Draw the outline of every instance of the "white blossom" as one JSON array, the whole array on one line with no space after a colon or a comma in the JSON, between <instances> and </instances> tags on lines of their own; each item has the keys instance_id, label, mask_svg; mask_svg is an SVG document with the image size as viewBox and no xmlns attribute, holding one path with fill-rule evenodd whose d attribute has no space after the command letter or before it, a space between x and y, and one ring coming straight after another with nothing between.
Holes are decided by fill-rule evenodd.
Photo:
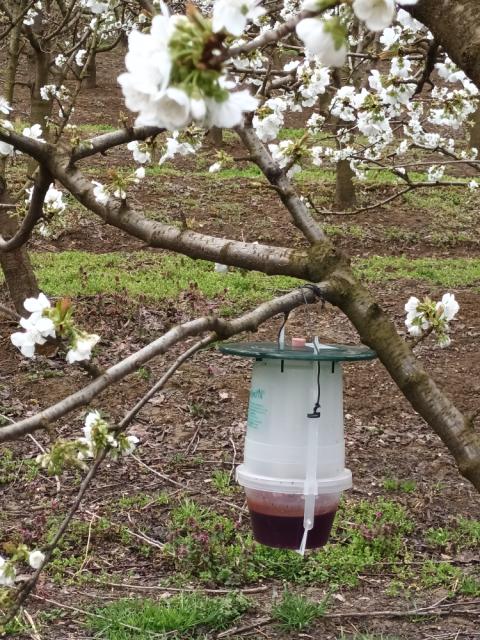
<instances>
[{"instance_id":1,"label":"white blossom","mask_svg":"<svg viewBox=\"0 0 480 640\"><path fill-rule=\"evenodd\" d=\"M409 30L415 33L419 31L425 27L422 24L411 16L408 12L400 8L397 14L397 20L404 28ZM404 2L403 4L408 4Z\"/></svg>"},{"instance_id":2,"label":"white blossom","mask_svg":"<svg viewBox=\"0 0 480 640\"><path fill-rule=\"evenodd\" d=\"M251 95L247 90L237 91L238 92L229 93L228 98L221 102L211 99L207 99L207 110L208 108L207 123L208 126L215 126L219 128L231 128L240 124L243 119L243 113L252 111L258 106L258 100Z\"/></svg>"},{"instance_id":3,"label":"white blossom","mask_svg":"<svg viewBox=\"0 0 480 640\"><path fill-rule=\"evenodd\" d=\"M132 152L134 161L141 164L148 163L151 159L151 153L143 147L139 141L133 141L127 144L127 149Z\"/></svg>"},{"instance_id":4,"label":"white blossom","mask_svg":"<svg viewBox=\"0 0 480 640\"><path fill-rule=\"evenodd\" d=\"M195 148L192 144L185 142L181 142L178 140L179 136L179 131L174 131L172 137L167 138L166 143L167 144L166 149L159 161L160 166L161 165L178 154L181 155L187 155L195 152Z\"/></svg>"},{"instance_id":5,"label":"white blossom","mask_svg":"<svg viewBox=\"0 0 480 640\"><path fill-rule=\"evenodd\" d=\"M4 99L1 95L0 98L0 113L7 115L12 111L12 108L5 98Z\"/></svg>"},{"instance_id":6,"label":"white blossom","mask_svg":"<svg viewBox=\"0 0 480 640\"><path fill-rule=\"evenodd\" d=\"M83 67L85 63L87 51L86 49L80 49L76 52L75 57L75 62L78 67Z\"/></svg>"},{"instance_id":7,"label":"white blossom","mask_svg":"<svg viewBox=\"0 0 480 640\"><path fill-rule=\"evenodd\" d=\"M21 318L19 324L26 331L13 333L10 338L13 345L17 347L26 358L34 358L35 354L35 344L43 345L49 337L56 338L55 326L52 320L44 315L44 312L50 308L50 303L44 294L40 293L38 298L27 298L24 303L25 309L31 313L29 318Z\"/></svg>"},{"instance_id":8,"label":"white blossom","mask_svg":"<svg viewBox=\"0 0 480 640\"><path fill-rule=\"evenodd\" d=\"M9 156L14 154L14 147L6 142L0 141L0 156ZM6 120L1 120L0 126L5 129L13 130L13 126L12 123Z\"/></svg>"},{"instance_id":9,"label":"white blossom","mask_svg":"<svg viewBox=\"0 0 480 640\"><path fill-rule=\"evenodd\" d=\"M56 66L60 68L64 66L66 64L67 60L66 56L62 54L59 54L56 56L54 61Z\"/></svg>"},{"instance_id":10,"label":"white blossom","mask_svg":"<svg viewBox=\"0 0 480 640\"><path fill-rule=\"evenodd\" d=\"M411 296L405 305L405 310L407 313L405 324L410 334L414 337L418 337L429 327L429 323L425 318L425 313L418 311L418 307L421 303L417 297Z\"/></svg>"},{"instance_id":11,"label":"white blossom","mask_svg":"<svg viewBox=\"0 0 480 640\"><path fill-rule=\"evenodd\" d=\"M69 364L76 362L88 360L90 359L92 350L99 341L100 339L100 335L83 333L76 337L72 346L67 353L66 359Z\"/></svg>"},{"instance_id":12,"label":"white blossom","mask_svg":"<svg viewBox=\"0 0 480 640\"><path fill-rule=\"evenodd\" d=\"M248 20L254 20L265 14L265 9L259 6L261 0L216 0L213 9L213 14L212 25L214 32L225 30L235 36L240 36L245 30Z\"/></svg>"},{"instance_id":13,"label":"white blossom","mask_svg":"<svg viewBox=\"0 0 480 640\"><path fill-rule=\"evenodd\" d=\"M339 36L332 34L331 21L327 22L319 18L305 18L299 22L296 28L296 32L298 36L303 42L308 52L313 55L317 55L324 65L338 67L343 65L346 59L347 49L345 41Z\"/></svg>"},{"instance_id":14,"label":"white blossom","mask_svg":"<svg viewBox=\"0 0 480 640\"><path fill-rule=\"evenodd\" d=\"M379 39L380 43L383 44L386 49L389 49L394 44L398 41L402 34L402 29L396 25L392 27L387 27L383 32Z\"/></svg>"},{"instance_id":15,"label":"white blossom","mask_svg":"<svg viewBox=\"0 0 480 640\"><path fill-rule=\"evenodd\" d=\"M45 142L41 137L43 133L42 128L40 124L34 124L30 127L24 128L22 132L24 136L35 140L39 142Z\"/></svg>"},{"instance_id":16,"label":"white blossom","mask_svg":"<svg viewBox=\"0 0 480 640\"><path fill-rule=\"evenodd\" d=\"M256 133L262 142L267 142L276 138L280 129L284 122L284 117L283 113L287 108L287 102L283 99L279 97L275 97L267 100L260 110L260 113L256 113L252 120L252 124Z\"/></svg>"},{"instance_id":17,"label":"white blossom","mask_svg":"<svg viewBox=\"0 0 480 640\"><path fill-rule=\"evenodd\" d=\"M26 299L23 306L28 312L32 313L36 313L42 315L44 311L51 308L51 304L47 297L40 291L38 298L31 297Z\"/></svg>"},{"instance_id":18,"label":"white blossom","mask_svg":"<svg viewBox=\"0 0 480 640\"><path fill-rule=\"evenodd\" d=\"M4 558L0 555L0 586L10 587L14 585L15 579L15 569L9 565L7 563Z\"/></svg>"},{"instance_id":19,"label":"white blossom","mask_svg":"<svg viewBox=\"0 0 480 640\"><path fill-rule=\"evenodd\" d=\"M439 182L443 177L445 170L445 166L441 165L442 166L433 166L428 168L427 173L427 178L428 182L433 182L431 183Z\"/></svg>"},{"instance_id":20,"label":"white blossom","mask_svg":"<svg viewBox=\"0 0 480 640\"><path fill-rule=\"evenodd\" d=\"M154 101L151 103L150 108L142 110L137 118L136 124L140 126L158 126L172 131L180 129L186 126L191 120L191 104L190 99L186 92L181 89L174 87L169 87Z\"/></svg>"},{"instance_id":21,"label":"white blossom","mask_svg":"<svg viewBox=\"0 0 480 640\"><path fill-rule=\"evenodd\" d=\"M365 22L367 27L373 31L381 31L390 25L395 15L395 7L394 0L353 0L353 9L357 17L361 20Z\"/></svg>"},{"instance_id":22,"label":"white blossom","mask_svg":"<svg viewBox=\"0 0 480 640\"><path fill-rule=\"evenodd\" d=\"M36 570L40 568L42 565L45 559L45 555L39 550L34 550L29 553L28 560L28 562L31 567Z\"/></svg>"},{"instance_id":23,"label":"white blossom","mask_svg":"<svg viewBox=\"0 0 480 640\"><path fill-rule=\"evenodd\" d=\"M96 181L91 181L94 186L93 193L96 201L100 204L105 205L108 203L109 197L108 191L106 190L105 186L100 183Z\"/></svg>"},{"instance_id":24,"label":"white blossom","mask_svg":"<svg viewBox=\"0 0 480 640\"><path fill-rule=\"evenodd\" d=\"M91 0L81 0L82 6L90 11L94 14L101 14L109 9L109 3L105 1Z\"/></svg>"},{"instance_id":25,"label":"white blossom","mask_svg":"<svg viewBox=\"0 0 480 640\"><path fill-rule=\"evenodd\" d=\"M122 453L123 455L127 455L131 454L135 450L136 446L139 442L140 441L138 437L134 435L128 435L125 440L126 442L122 449Z\"/></svg>"},{"instance_id":26,"label":"white blossom","mask_svg":"<svg viewBox=\"0 0 480 640\"><path fill-rule=\"evenodd\" d=\"M63 193L52 185L51 184L44 198L43 212L47 214L57 214L61 213L65 210L66 206L63 200ZM27 196L26 203L30 203L32 198L33 191L33 187L29 187L31 188L26 189Z\"/></svg>"},{"instance_id":27,"label":"white blossom","mask_svg":"<svg viewBox=\"0 0 480 640\"><path fill-rule=\"evenodd\" d=\"M169 85L172 62L168 47L168 43L174 28L174 23L168 15L158 15L153 18L150 34L142 33L134 29L129 35L128 42L128 52L125 59L127 71L118 77L118 81L122 88L127 108L133 111L148 114L150 120L154 120L155 114L158 110L158 101Z\"/></svg>"},{"instance_id":28,"label":"white blossom","mask_svg":"<svg viewBox=\"0 0 480 640\"><path fill-rule=\"evenodd\" d=\"M436 310L439 315L440 319L444 320L448 323L455 317L458 312L460 307L458 303L455 298L454 294L447 293L443 295L443 296L441 301L436 304Z\"/></svg>"}]
</instances>

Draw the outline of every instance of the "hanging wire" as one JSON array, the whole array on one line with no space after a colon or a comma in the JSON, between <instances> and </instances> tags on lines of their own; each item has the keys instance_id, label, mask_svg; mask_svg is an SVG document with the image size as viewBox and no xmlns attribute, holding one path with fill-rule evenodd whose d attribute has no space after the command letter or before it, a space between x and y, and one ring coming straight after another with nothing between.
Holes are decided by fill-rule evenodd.
<instances>
[{"instance_id":1,"label":"hanging wire","mask_svg":"<svg viewBox=\"0 0 480 640\"><path fill-rule=\"evenodd\" d=\"M284 334L283 337L283 341L282 339L282 335L284 332L284 330L290 314L290 312L286 312L284 315L284 319L282 324L279 330L277 338L277 344L279 349L284 347Z\"/></svg>"},{"instance_id":2,"label":"hanging wire","mask_svg":"<svg viewBox=\"0 0 480 640\"><path fill-rule=\"evenodd\" d=\"M306 310L307 322L311 329L313 325L312 317L309 308L309 302L307 301L304 289L307 289L313 292L316 297L320 300L322 310L324 309L326 300L324 294L318 286L312 283L307 283L298 287L302 292ZM277 344L279 349L284 347L284 333L286 325L290 315L290 312L286 312L282 323L279 329L277 337Z\"/></svg>"},{"instance_id":3,"label":"hanging wire","mask_svg":"<svg viewBox=\"0 0 480 640\"><path fill-rule=\"evenodd\" d=\"M321 416L320 407L321 409L321 386L320 382L321 370L321 365L320 361L317 361L317 396L316 401L314 405L312 413L307 414L307 418L320 418Z\"/></svg>"}]
</instances>

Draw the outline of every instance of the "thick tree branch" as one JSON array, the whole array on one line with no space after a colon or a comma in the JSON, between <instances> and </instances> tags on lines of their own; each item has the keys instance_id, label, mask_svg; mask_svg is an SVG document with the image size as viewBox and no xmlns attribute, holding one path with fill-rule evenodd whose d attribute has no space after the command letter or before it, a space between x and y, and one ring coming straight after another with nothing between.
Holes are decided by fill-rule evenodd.
<instances>
[{"instance_id":1,"label":"thick tree branch","mask_svg":"<svg viewBox=\"0 0 480 640\"><path fill-rule=\"evenodd\" d=\"M8 252L19 248L27 242L34 227L43 214L43 207L46 194L52 181L52 177L48 171L42 166L40 166L37 178L35 182L29 207L27 214L18 230L11 239L6 240L0 235L0 252Z\"/></svg>"},{"instance_id":2,"label":"thick tree branch","mask_svg":"<svg viewBox=\"0 0 480 640\"><path fill-rule=\"evenodd\" d=\"M110 198L106 206L99 203L94 196L92 183L74 166L68 166L68 162L53 159L48 165L54 177L86 207L98 215L106 222L142 240L149 246L182 253L187 256L261 272L271 275L288 275L306 280L317 281L325 280L337 261L343 258L336 252L329 240L318 244L314 270L311 269L310 250L302 251L219 238L182 229L147 218L124 202ZM322 252L325 261L321 267L318 257Z\"/></svg>"},{"instance_id":3,"label":"thick tree branch","mask_svg":"<svg viewBox=\"0 0 480 640\"><path fill-rule=\"evenodd\" d=\"M334 293L327 298L342 310L357 329L363 342L375 350L386 369L413 407L434 430L452 454L461 472L480 491L480 434L476 432L470 420L464 416L444 392L440 389L415 357L411 348L397 332L395 327L368 290L353 278L351 272L344 270L344 274L338 273L338 279L331 282Z\"/></svg>"},{"instance_id":4,"label":"thick tree branch","mask_svg":"<svg viewBox=\"0 0 480 640\"><path fill-rule=\"evenodd\" d=\"M111 133L107 133L81 142L78 148L73 151L71 159L74 162L89 157L98 153L104 153L114 147L136 140L145 140L153 137L166 130L156 127L134 127L119 130Z\"/></svg>"},{"instance_id":5,"label":"thick tree branch","mask_svg":"<svg viewBox=\"0 0 480 640\"><path fill-rule=\"evenodd\" d=\"M40 428L44 428L74 410L88 404L105 389L120 381L157 356L163 354L173 346L189 337L199 335L208 331L214 332L217 339L224 339L243 332L256 330L258 326L279 313L286 313L299 306L316 301L316 294L309 289L298 289L288 294L265 303L237 318L229 321L212 316L200 318L175 327L153 342L110 368L102 375L79 391L29 418L0 428L0 442L15 440ZM328 284L326 283L321 288L322 294L327 295Z\"/></svg>"},{"instance_id":6,"label":"thick tree branch","mask_svg":"<svg viewBox=\"0 0 480 640\"><path fill-rule=\"evenodd\" d=\"M480 31L479 27L480 5L480 0L420 0L416 5L404 7L418 20L427 26L433 34L436 40L446 51L450 57L479 88L480 86Z\"/></svg>"},{"instance_id":7,"label":"thick tree branch","mask_svg":"<svg viewBox=\"0 0 480 640\"><path fill-rule=\"evenodd\" d=\"M55 152L55 147L45 142L40 142L34 139L18 134L11 130L2 128L0 126L0 140L11 145L16 149L28 155L40 163L46 164L49 158L52 158Z\"/></svg>"}]
</instances>

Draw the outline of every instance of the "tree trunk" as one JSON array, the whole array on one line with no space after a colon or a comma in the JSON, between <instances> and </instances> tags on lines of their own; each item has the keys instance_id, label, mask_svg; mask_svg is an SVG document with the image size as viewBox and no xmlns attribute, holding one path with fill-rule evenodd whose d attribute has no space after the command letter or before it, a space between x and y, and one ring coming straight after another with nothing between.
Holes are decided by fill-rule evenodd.
<instances>
[{"instance_id":1,"label":"tree trunk","mask_svg":"<svg viewBox=\"0 0 480 640\"><path fill-rule=\"evenodd\" d=\"M340 160L336 166L336 181L335 204L341 210L352 207L356 201L356 194L355 185L353 181L354 173L351 168L349 160Z\"/></svg>"},{"instance_id":2,"label":"tree trunk","mask_svg":"<svg viewBox=\"0 0 480 640\"><path fill-rule=\"evenodd\" d=\"M34 296L38 296L39 291L38 286L32 266L27 252L25 246L19 249L4 253L0 251L0 265L3 271L7 287L9 291L11 299L17 312L22 315L26 314L23 303L26 298ZM8 212L8 210L0 208L0 233L5 239L13 236L17 228L17 222ZM5 204L11 204L12 202L6 191L4 179L0 179L0 203Z\"/></svg>"},{"instance_id":3,"label":"tree trunk","mask_svg":"<svg viewBox=\"0 0 480 640\"><path fill-rule=\"evenodd\" d=\"M20 50L22 22L19 22L12 30L9 35L8 60L5 78L5 98L9 104L12 104L15 90L15 84ZM7 164L7 157L2 157L0 160L0 177L4 177Z\"/></svg>"},{"instance_id":4,"label":"tree trunk","mask_svg":"<svg viewBox=\"0 0 480 640\"><path fill-rule=\"evenodd\" d=\"M5 80L5 98L9 104L13 102L17 69L20 50L22 22L21 21L11 30L9 38L8 57L8 61Z\"/></svg>"},{"instance_id":5,"label":"tree trunk","mask_svg":"<svg viewBox=\"0 0 480 640\"><path fill-rule=\"evenodd\" d=\"M403 7L417 19L428 27L440 45L445 49L449 56L467 75L476 85L480 87L480 30L479 26L480 6L480 0L420 0L416 5Z\"/></svg>"},{"instance_id":6,"label":"tree trunk","mask_svg":"<svg viewBox=\"0 0 480 640\"><path fill-rule=\"evenodd\" d=\"M480 153L480 104L477 109L473 115L473 123L470 129L469 134L469 138L470 148L476 148Z\"/></svg>"},{"instance_id":7,"label":"tree trunk","mask_svg":"<svg viewBox=\"0 0 480 640\"><path fill-rule=\"evenodd\" d=\"M223 129L215 127L212 127L209 132L209 137L214 145L217 147L219 147L223 146Z\"/></svg>"},{"instance_id":8,"label":"tree trunk","mask_svg":"<svg viewBox=\"0 0 480 640\"><path fill-rule=\"evenodd\" d=\"M52 100L43 100L40 93L40 89L44 86L49 83L49 74L50 62L49 55L42 51L33 51L33 74L31 91L30 120L30 124L40 124L46 137L48 137L48 124L46 119L50 117L52 110Z\"/></svg>"},{"instance_id":9,"label":"tree trunk","mask_svg":"<svg viewBox=\"0 0 480 640\"><path fill-rule=\"evenodd\" d=\"M92 89L97 87L97 73L96 56L94 53L90 58L87 65L86 70L86 76L84 82L84 86L88 89Z\"/></svg>"}]
</instances>

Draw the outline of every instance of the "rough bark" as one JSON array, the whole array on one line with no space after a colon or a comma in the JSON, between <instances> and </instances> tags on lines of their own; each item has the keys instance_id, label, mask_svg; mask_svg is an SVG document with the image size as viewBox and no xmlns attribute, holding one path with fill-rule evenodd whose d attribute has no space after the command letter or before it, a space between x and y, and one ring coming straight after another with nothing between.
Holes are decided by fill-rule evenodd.
<instances>
[{"instance_id":1,"label":"rough bark","mask_svg":"<svg viewBox=\"0 0 480 640\"><path fill-rule=\"evenodd\" d=\"M19 22L12 30L9 36L8 59L5 81L5 98L9 103L13 103L16 75L18 66L18 62L20 50L22 22Z\"/></svg>"},{"instance_id":2,"label":"rough bark","mask_svg":"<svg viewBox=\"0 0 480 640\"><path fill-rule=\"evenodd\" d=\"M480 105L473 115L472 120L472 124L470 128L469 135L469 143L471 148L475 148L480 151Z\"/></svg>"},{"instance_id":3,"label":"rough bark","mask_svg":"<svg viewBox=\"0 0 480 640\"><path fill-rule=\"evenodd\" d=\"M462 414L452 401L428 374L414 355L410 347L397 332L393 323L386 315L369 291L356 280L350 270L344 269L338 271L336 280L330 281L332 294L328 295L329 300L342 310L358 331L362 342L374 349L388 372L412 406L434 430L452 454L460 471L480 491L480 434L474 427L470 419Z\"/></svg>"},{"instance_id":4,"label":"rough bark","mask_svg":"<svg viewBox=\"0 0 480 640\"><path fill-rule=\"evenodd\" d=\"M25 315L25 310L22 304L26 298L38 295L39 291L34 272L27 252L25 246L13 251L6 253L0 253L0 265L3 271L7 287L16 310L20 315ZM0 209L0 232L3 237L10 237L14 235L18 226L15 218L9 215L8 210ZM11 204L11 200L6 192L4 180L0 178L0 203L5 204Z\"/></svg>"},{"instance_id":5,"label":"rough bark","mask_svg":"<svg viewBox=\"0 0 480 640\"><path fill-rule=\"evenodd\" d=\"M222 147L223 145L223 132L222 128L212 127L209 132L209 137L215 147Z\"/></svg>"},{"instance_id":6,"label":"rough bark","mask_svg":"<svg viewBox=\"0 0 480 640\"><path fill-rule=\"evenodd\" d=\"M52 100L43 100L40 93L40 89L49 83L49 68L50 62L48 54L40 50L33 51L31 88L30 105L30 124L40 124L45 133L44 138L47 134L46 119L51 115L52 107Z\"/></svg>"},{"instance_id":7,"label":"rough bark","mask_svg":"<svg viewBox=\"0 0 480 640\"><path fill-rule=\"evenodd\" d=\"M335 205L340 209L350 208L356 204L356 192L353 180L354 173L351 168L349 160L340 160L336 166L336 178Z\"/></svg>"},{"instance_id":8,"label":"rough bark","mask_svg":"<svg viewBox=\"0 0 480 640\"><path fill-rule=\"evenodd\" d=\"M84 86L88 89L92 89L97 87L97 74L96 55L94 54L89 57L88 63L86 69L86 76L84 82Z\"/></svg>"},{"instance_id":9,"label":"rough bark","mask_svg":"<svg viewBox=\"0 0 480 640\"><path fill-rule=\"evenodd\" d=\"M404 7L417 19L428 27L438 42L447 52L451 58L470 78L480 88L480 0L420 0L415 6Z\"/></svg>"}]
</instances>

